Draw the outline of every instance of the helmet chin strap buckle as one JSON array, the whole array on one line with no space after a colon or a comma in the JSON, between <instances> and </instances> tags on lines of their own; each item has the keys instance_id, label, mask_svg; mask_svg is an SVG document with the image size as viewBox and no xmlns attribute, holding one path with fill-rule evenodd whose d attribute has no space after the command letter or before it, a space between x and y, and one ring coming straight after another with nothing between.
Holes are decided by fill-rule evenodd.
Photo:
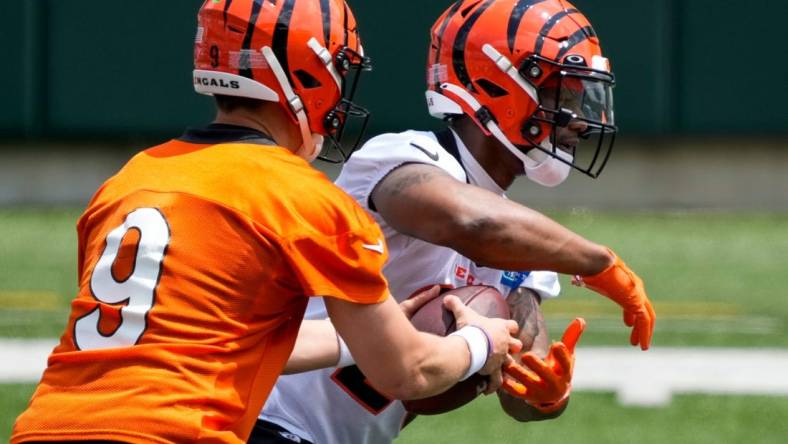
<instances>
[{"instance_id":1,"label":"helmet chin strap buckle","mask_svg":"<svg viewBox=\"0 0 788 444\"><path fill-rule=\"evenodd\" d=\"M475 113L475 117L480 123L486 127L491 121L495 123L495 118L488 108L482 105Z\"/></svg>"},{"instance_id":2,"label":"helmet chin strap buckle","mask_svg":"<svg viewBox=\"0 0 788 444\"><path fill-rule=\"evenodd\" d=\"M291 109L295 114L299 114L300 113L304 110L304 106L302 101L301 100L298 96L293 96L288 99L288 103Z\"/></svg>"}]
</instances>

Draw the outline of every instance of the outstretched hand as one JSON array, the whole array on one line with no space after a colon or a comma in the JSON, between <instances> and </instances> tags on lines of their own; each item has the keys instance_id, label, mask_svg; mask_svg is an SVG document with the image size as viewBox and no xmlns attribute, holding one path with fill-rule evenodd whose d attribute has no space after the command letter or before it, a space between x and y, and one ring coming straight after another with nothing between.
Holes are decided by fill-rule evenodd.
<instances>
[{"instance_id":1,"label":"outstretched hand","mask_svg":"<svg viewBox=\"0 0 788 444\"><path fill-rule=\"evenodd\" d=\"M656 319L656 315L652 305L645 291L643 281L617 256L611 251L615 258L614 264L594 276L575 276L572 281L574 285L586 287L611 299L623 308L623 319L625 324L632 328L630 339L631 345L639 345L642 350L647 350L650 346Z\"/></svg>"},{"instance_id":2,"label":"outstretched hand","mask_svg":"<svg viewBox=\"0 0 788 444\"><path fill-rule=\"evenodd\" d=\"M569 325L565 331L560 342L553 343L544 361L532 352L525 353L521 358L522 366L514 362L507 363L504 367L505 376L502 387L506 392L515 397L522 399L544 413L552 413L562 408L567 402L570 392L575 357L574 353L575 347L586 326L584 318L576 318Z\"/></svg>"}]
</instances>

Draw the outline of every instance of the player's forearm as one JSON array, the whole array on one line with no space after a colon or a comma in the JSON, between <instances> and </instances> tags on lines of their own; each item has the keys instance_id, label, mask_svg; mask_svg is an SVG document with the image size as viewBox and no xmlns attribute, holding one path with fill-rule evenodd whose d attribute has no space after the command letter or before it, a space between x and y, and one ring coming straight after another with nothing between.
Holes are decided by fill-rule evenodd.
<instances>
[{"instance_id":1,"label":"player's forearm","mask_svg":"<svg viewBox=\"0 0 788 444\"><path fill-rule=\"evenodd\" d=\"M407 319L393 299L389 299L379 304L365 305L354 304L332 298L326 298L326 304L332 321L352 352L357 365L375 388L390 397L398 399L416 399L433 395L446 390L463 376L470 366L470 351L465 340L455 336L445 338L418 332Z\"/></svg>"},{"instance_id":2,"label":"player's forearm","mask_svg":"<svg viewBox=\"0 0 788 444\"><path fill-rule=\"evenodd\" d=\"M451 248L478 263L494 268L512 270L550 270L567 274L594 275L612 264L613 258L605 248L581 237L542 214L483 189L457 181L435 167L425 165L411 164L396 169L378 184L372 194L372 199L379 213L390 226L400 232L436 244Z\"/></svg>"},{"instance_id":3,"label":"player's forearm","mask_svg":"<svg viewBox=\"0 0 788 444\"><path fill-rule=\"evenodd\" d=\"M456 224L459 228L453 231L443 244L458 251L476 262L493 268L515 270L550 270L566 274L593 275L603 270L611 264L612 258L607 249L576 234L543 215L520 205L502 199L495 210L486 211L478 210L468 211L465 217Z\"/></svg>"},{"instance_id":4,"label":"player's forearm","mask_svg":"<svg viewBox=\"0 0 788 444\"><path fill-rule=\"evenodd\" d=\"M334 327L328 320L304 320L298 334L295 346L287 363L283 374L297 373L329 367L336 365L339 355L339 350Z\"/></svg>"},{"instance_id":5,"label":"player's forearm","mask_svg":"<svg viewBox=\"0 0 788 444\"><path fill-rule=\"evenodd\" d=\"M372 381L388 381L387 386L380 386L373 382L375 387L392 398L404 400L425 398L443 392L459 381L471 365L471 357L467 342L460 337L452 336L445 338L417 331L408 323L408 330L398 334L396 339L388 342L386 346L377 348L371 360L362 354L354 355L357 364L364 374Z\"/></svg>"},{"instance_id":6,"label":"player's forearm","mask_svg":"<svg viewBox=\"0 0 788 444\"><path fill-rule=\"evenodd\" d=\"M442 393L458 382L468 369L470 365L470 355L467 343L461 338L455 336L444 338L419 332L421 345L411 348L411 352L407 354L408 360L402 360L398 363L408 376L403 380L404 386L400 387L395 398L404 400L424 398Z\"/></svg>"}]
</instances>

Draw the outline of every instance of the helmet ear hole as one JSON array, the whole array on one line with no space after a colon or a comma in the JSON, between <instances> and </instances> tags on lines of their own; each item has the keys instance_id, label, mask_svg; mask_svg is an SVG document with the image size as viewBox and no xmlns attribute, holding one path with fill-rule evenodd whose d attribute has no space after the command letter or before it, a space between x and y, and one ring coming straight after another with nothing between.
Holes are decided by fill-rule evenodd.
<instances>
[{"instance_id":1,"label":"helmet ear hole","mask_svg":"<svg viewBox=\"0 0 788 444\"><path fill-rule=\"evenodd\" d=\"M492 98L496 98L508 95L508 91L495 83L487 79L480 79L476 81L476 82L481 89L489 96Z\"/></svg>"},{"instance_id":2,"label":"helmet ear hole","mask_svg":"<svg viewBox=\"0 0 788 444\"><path fill-rule=\"evenodd\" d=\"M298 70L293 73L301 84L303 88L308 89L319 88L323 84L319 80L307 72L303 70Z\"/></svg>"}]
</instances>

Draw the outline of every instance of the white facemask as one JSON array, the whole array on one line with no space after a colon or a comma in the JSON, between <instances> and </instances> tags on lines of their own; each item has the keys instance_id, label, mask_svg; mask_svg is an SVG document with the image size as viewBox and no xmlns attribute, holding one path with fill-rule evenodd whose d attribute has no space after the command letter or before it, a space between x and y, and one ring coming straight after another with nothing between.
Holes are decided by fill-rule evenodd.
<instances>
[{"instance_id":1,"label":"white facemask","mask_svg":"<svg viewBox=\"0 0 788 444\"><path fill-rule=\"evenodd\" d=\"M534 148L527 153L528 157L535 161L534 165L526 165L525 169L527 178L532 181L546 187L555 187L563 183L568 177L571 170L571 166L538 149ZM569 163L573 162L573 156L559 149L555 151L557 156ZM544 149L552 151L552 145L547 139L541 144Z\"/></svg>"}]
</instances>

